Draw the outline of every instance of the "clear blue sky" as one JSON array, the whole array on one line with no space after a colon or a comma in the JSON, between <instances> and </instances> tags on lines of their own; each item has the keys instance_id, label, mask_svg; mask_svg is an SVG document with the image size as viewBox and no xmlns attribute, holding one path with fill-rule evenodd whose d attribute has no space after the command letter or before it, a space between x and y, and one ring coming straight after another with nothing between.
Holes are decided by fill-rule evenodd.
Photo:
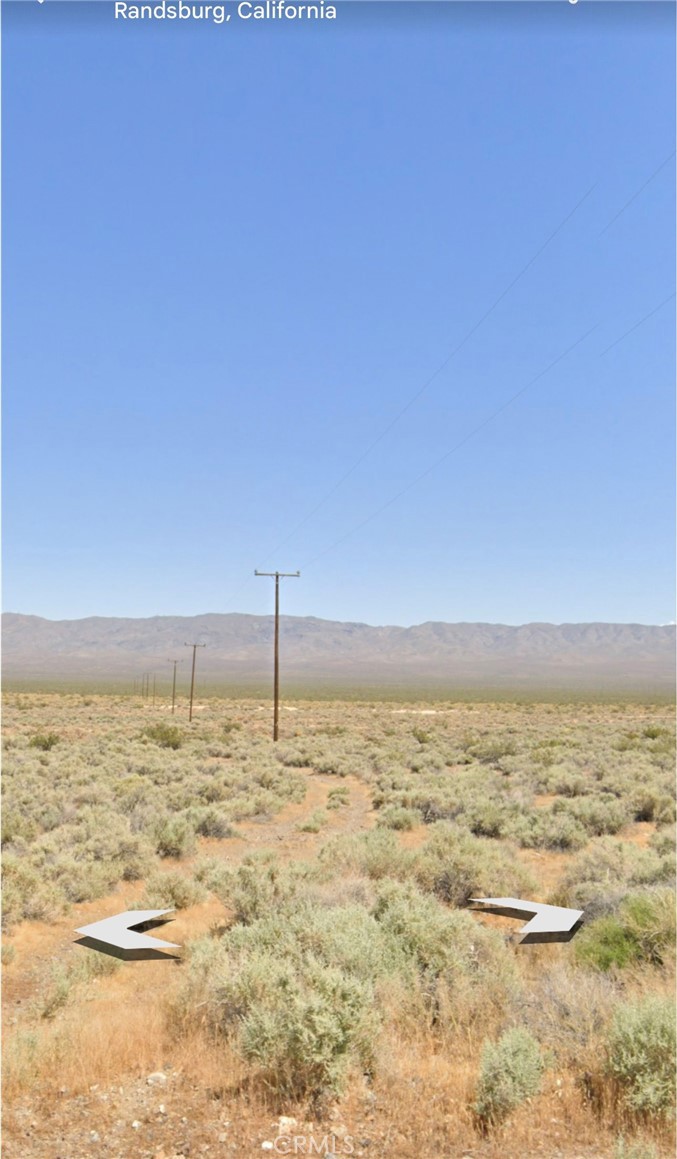
<instances>
[{"instance_id":1,"label":"clear blue sky","mask_svg":"<svg viewBox=\"0 0 677 1159\"><path fill-rule=\"evenodd\" d=\"M254 567L303 572L284 586L284 612L374 623L672 620L674 305L674 274L674 5L663 3L340 4L336 22L125 23L114 21L112 3L4 3L4 257L5 609L57 618L271 611L271 581L253 578ZM480 320L590 189L572 216L412 406L353 471L354 465ZM494 412L553 363L557 363L499 414Z\"/></svg>"}]
</instances>

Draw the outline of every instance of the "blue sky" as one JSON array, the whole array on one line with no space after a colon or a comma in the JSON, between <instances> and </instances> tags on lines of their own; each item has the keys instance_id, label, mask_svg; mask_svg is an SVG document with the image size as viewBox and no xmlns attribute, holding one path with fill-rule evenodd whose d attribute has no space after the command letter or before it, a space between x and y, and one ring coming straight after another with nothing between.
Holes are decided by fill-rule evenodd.
<instances>
[{"instance_id":1,"label":"blue sky","mask_svg":"<svg viewBox=\"0 0 677 1159\"><path fill-rule=\"evenodd\" d=\"M665 622L673 619L674 149L674 7L664 3L340 4L336 22L120 23L108 3L3 4L5 609L57 618L270 611L272 588L253 569L302 571L284 587L286 613L374 623L577 621Z\"/></svg>"}]
</instances>

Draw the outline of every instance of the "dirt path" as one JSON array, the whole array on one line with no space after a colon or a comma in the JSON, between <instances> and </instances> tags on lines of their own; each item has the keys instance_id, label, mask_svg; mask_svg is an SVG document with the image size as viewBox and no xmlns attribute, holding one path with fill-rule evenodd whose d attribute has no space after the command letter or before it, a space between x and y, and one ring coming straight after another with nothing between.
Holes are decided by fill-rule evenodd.
<instances>
[{"instance_id":1,"label":"dirt path","mask_svg":"<svg viewBox=\"0 0 677 1159\"><path fill-rule=\"evenodd\" d=\"M306 780L306 794L303 801L287 803L271 820L237 823L237 837L225 839L201 839L197 856L213 856L236 865L254 851L273 850L283 861L311 858L329 838L340 833L356 833L372 827L375 821L370 792L365 784L353 776L339 777L303 770ZM82 953L76 942L76 928L134 907L144 893L144 882L122 883L111 893L95 900L77 904L52 923L23 921L4 941L13 948L14 957L3 969L3 1011L9 1024L14 1024L28 1014L31 1001L44 985L46 977L56 961L67 968ZM164 934L165 939L182 944L207 932L223 915L223 906L214 897L179 913ZM325 810L326 816L319 833L300 832L299 827L319 810ZM348 790L348 804L335 809L326 809L329 793L338 787ZM182 861L167 859L160 864L161 869L190 872L197 858ZM146 974L151 974L150 963L144 963ZM155 971L164 964L155 962Z\"/></svg>"}]
</instances>

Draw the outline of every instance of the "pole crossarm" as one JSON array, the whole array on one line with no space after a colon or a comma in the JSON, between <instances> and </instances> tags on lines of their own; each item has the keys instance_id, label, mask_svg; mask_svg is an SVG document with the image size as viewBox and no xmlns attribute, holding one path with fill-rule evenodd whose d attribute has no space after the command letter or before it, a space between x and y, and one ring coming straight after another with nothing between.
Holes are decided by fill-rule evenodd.
<instances>
[{"instance_id":1,"label":"pole crossarm","mask_svg":"<svg viewBox=\"0 0 677 1159\"><path fill-rule=\"evenodd\" d=\"M255 576L262 576L276 578L300 578L300 570L293 573L271 572L269 573L255 570Z\"/></svg>"}]
</instances>

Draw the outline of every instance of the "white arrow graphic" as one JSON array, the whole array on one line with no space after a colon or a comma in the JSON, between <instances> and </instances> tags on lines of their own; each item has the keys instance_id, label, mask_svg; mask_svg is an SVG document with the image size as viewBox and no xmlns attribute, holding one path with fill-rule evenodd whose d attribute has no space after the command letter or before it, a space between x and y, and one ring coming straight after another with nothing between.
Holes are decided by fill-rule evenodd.
<instances>
[{"instance_id":1,"label":"white arrow graphic","mask_svg":"<svg viewBox=\"0 0 677 1159\"><path fill-rule=\"evenodd\" d=\"M169 920L163 916L172 913L172 909L127 911L82 927L75 931L85 936L79 942L97 950L125 960L134 960L175 957L162 952L163 949L179 949L176 944L160 940L135 931L135 927L146 925L157 925Z\"/></svg>"},{"instance_id":2,"label":"white arrow graphic","mask_svg":"<svg viewBox=\"0 0 677 1159\"><path fill-rule=\"evenodd\" d=\"M554 906L531 901L512 898L474 898L470 901L482 907L481 912L491 912L510 917L521 918L532 914L531 919L520 931L523 935L519 944L554 942L566 942L571 940L581 925L584 911Z\"/></svg>"}]
</instances>

